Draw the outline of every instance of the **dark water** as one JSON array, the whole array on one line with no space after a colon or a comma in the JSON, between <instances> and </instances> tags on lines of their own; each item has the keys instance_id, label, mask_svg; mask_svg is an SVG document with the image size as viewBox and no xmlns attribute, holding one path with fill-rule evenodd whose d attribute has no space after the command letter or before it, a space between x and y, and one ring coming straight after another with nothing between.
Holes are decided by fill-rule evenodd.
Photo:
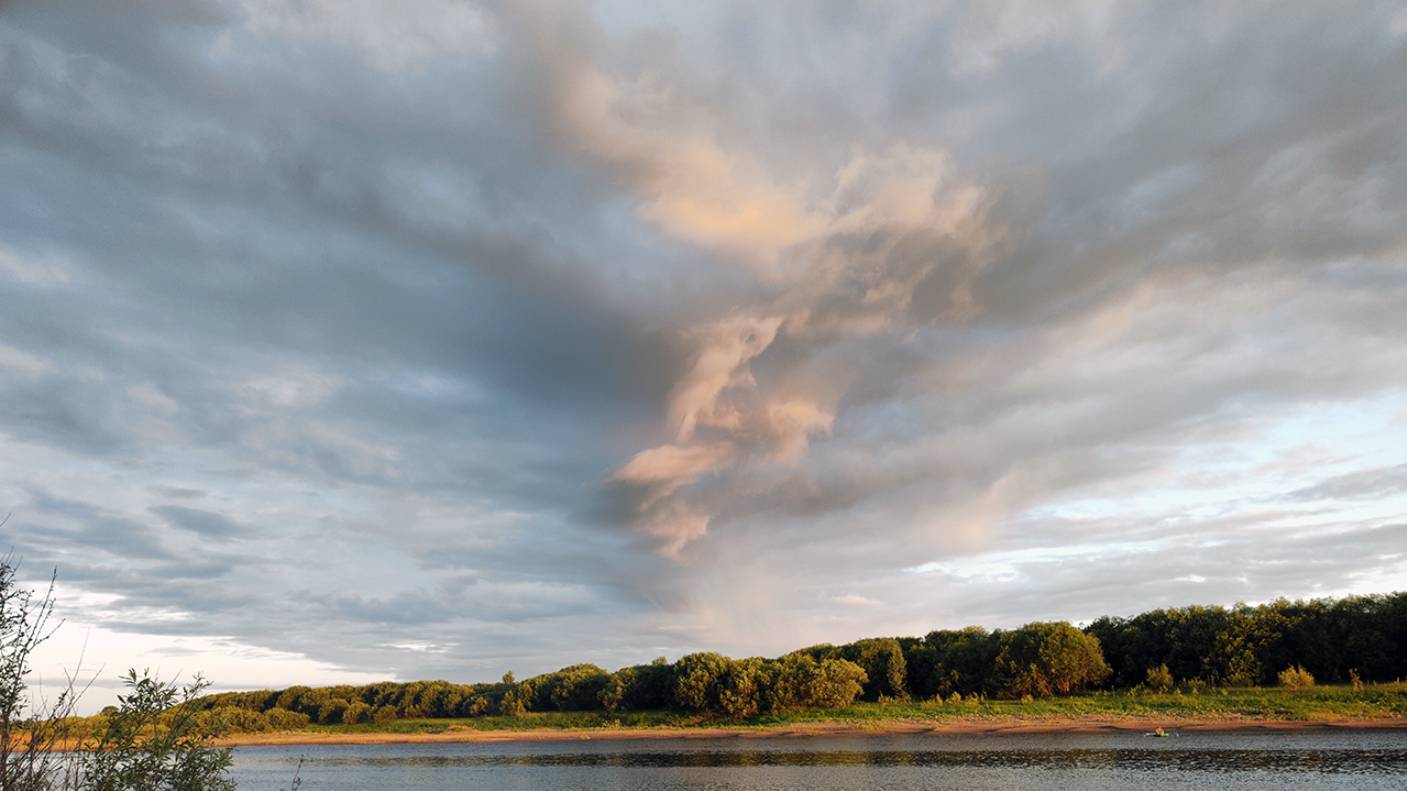
<instances>
[{"instance_id":1,"label":"dark water","mask_svg":"<svg viewBox=\"0 0 1407 791\"><path fill-rule=\"evenodd\" d=\"M1143 788L1174 789L1407 789L1407 730L1283 733L1200 733L1160 739L1131 734L930 735L634 741L590 740L546 743L399 745L240 748L235 755L235 776L244 791L287 788L302 757L300 775L304 791L382 789L618 789L625 791L704 789L711 791L781 791L785 789L1058 789L1062 790Z\"/></svg>"}]
</instances>

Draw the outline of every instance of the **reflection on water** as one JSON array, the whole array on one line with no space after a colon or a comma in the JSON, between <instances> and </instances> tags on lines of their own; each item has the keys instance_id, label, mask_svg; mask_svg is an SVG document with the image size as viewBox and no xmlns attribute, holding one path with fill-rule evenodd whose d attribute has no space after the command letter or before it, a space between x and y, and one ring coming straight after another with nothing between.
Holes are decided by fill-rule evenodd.
<instances>
[{"instance_id":1,"label":"reflection on water","mask_svg":"<svg viewBox=\"0 0 1407 791\"><path fill-rule=\"evenodd\" d=\"M1186 769L1216 771L1270 770L1281 772L1361 772L1375 770L1407 772L1407 750L1101 750L1075 749L1068 750L932 751L877 752L869 751L796 751L749 750L670 752L636 752L500 755L418 755L309 757L310 766L412 766L441 768L535 766L612 767L732 767L803 766L944 767L1079 768Z\"/></svg>"},{"instance_id":2,"label":"reflection on water","mask_svg":"<svg viewBox=\"0 0 1407 791\"><path fill-rule=\"evenodd\" d=\"M303 789L603 788L628 790L701 788L755 791L760 789L983 788L1016 787L1062 789L1137 787L1226 788L1407 788L1407 731L1194 734L1167 740L1144 739L1137 734L914 735L874 737L718 739L675 741L580 741L525 744L446 744L244 748L236 752L236 776L244 790L286 787L301 757Z\"/></svg>"}]
</instances>

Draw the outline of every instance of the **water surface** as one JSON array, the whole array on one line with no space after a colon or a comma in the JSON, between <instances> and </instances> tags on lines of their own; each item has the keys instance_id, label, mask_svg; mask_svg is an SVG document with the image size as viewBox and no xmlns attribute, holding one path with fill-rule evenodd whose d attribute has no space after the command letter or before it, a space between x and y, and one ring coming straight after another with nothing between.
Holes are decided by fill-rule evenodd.
<instances>
[{"instance_id":1,"label":"water surface","mask_svg":"<svg viewBox=\"0 0 1407 791\"><path fill-rule=\"evenodd\" d=\"M618 789L625 791L704 789L711 791L781 791L793 789L1061 789L1167 788L1190 789L1407 789L1407 731L1355 731L1191 733L1160 740L1135 733L958 735L935 734L847 737L783 737L632 741L595 740L524 743L241 747L235 752L235 776L244 791L286 788L297 770L305 791L383 789Z\"/></svg>"}]
</instances>

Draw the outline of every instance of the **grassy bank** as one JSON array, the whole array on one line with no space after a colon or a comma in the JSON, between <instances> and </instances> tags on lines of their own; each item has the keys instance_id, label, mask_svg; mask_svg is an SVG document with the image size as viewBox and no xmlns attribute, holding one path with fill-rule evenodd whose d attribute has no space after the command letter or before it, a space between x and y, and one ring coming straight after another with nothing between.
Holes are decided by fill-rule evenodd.
<instances>
[{"instance_id":1,"label":"grassy bank","mask_svg":"<svg viewBox=\"0 0 1407 791\"><path fill-rule=\"evenodd\" d=\"M1253 721L1319 723L1407 720L1407 683L1388 683L1356 690L1346 685L1327 685L1305 690L1273 688L1230 688L1193 693L1132 691L1102 692L1032 700L967 700L960 702L862 702L839 708L811 709L739 719L669 711L528 713L520 716L398 720L383 724L311 725L299 732L312 735L365 734L432 734L454 732L493 732L682 729L769 729L822 724L862 728L898 723L927 724L1029 721L1049 724L1118 721Z\"/></svg>"}]
</instances>

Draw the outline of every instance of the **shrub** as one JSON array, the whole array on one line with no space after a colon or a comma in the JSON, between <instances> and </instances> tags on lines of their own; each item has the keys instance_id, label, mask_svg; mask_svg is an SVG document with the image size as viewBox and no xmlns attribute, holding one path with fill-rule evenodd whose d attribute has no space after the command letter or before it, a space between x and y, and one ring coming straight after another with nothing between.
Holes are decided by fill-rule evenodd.
<instances>
[{"instance_id":1,"label":"shrub","mask_svg":"<svg viewBox=\"0 0 1407 791\"><path fill-rule=\"evenodd\" d=\"M1313 675L1301 665L1295 664L1280 672L1277 676L1280 686L1292 689L1302 689L1314 687L1315 682Z\"/></svg>"},{"instance_id":2,"label":"shrub","mask_svg":"<svg viewBox=\"0 0 1407 791\"><path fill-rule=\"evenodd\" d=\"M1163 663L1155 667L1151 667L1147 668L1145 679L1145 683L1148 688L1161 692L1165 692L1173 686L1174 680L1171 672L1167 664Z\"/></svg>"},{"instance_id":3,"label":"shrub","mask_svg":"<svg viewBox=\"0 0 1407 791\"><path fill-rule=\"evenodd\" d=\"M804 704L817 707L832 708L850 705L860 695L867 680L866 670L851 661L840 659L826 659L817 664L804 689Z\"/></svg>"},{"instance_id":4,"label":"shrub","mask_svg":"<svg viewBox=\"0 0 1407 791\"><path fill-rule=\"evenodd\" d=\"M297 730L306 727L311 719L308 715L278 707L274 707L264 713L270 729L277 731Z\"/></svg>"},{"instance_id":5,"label":"shrub","mask_svg":"<svg viewBox=\"0 0 1407 791\"><path fill-rule=\"evenodd\" d=\"M322 704L318 710L317 721L322 724L334 724L342 722L343 714L350 704L344 699L338 698L334 698Z\"/></svg>"},{"instance_id":6,"label":"shrub","mask_svg":"<svg viewBox=\"0 0 1407 791\"><path fill-rule=\"evenodd\" d=\"M610 675L603 669L593 664L577 664L526 680L519 686L523 691L525 701L531 709L538 711L554 709L561 711L593 709L599 705L601 693L610 680Z\"/></svg>"},{"instance_id":7,"label":"shrub","mask_svg":"<svg viewBox=\"0 0 1407 791\"><path fill-rule=\"evenodd\" d=\"M356 701L349 704L343 712L341 720L342 724L357 724L363 722L368 719L370 711L370 707L366 704L360 701Z\"/></svg>"},{"instance_id":8,"label":"shrub","mask_svg":"<svg viewBox=\"0 0 1407 791\"><path fill-rule=\"evenodd\" d=\"M717 653L705 652L692 654L681 658L675 666L674 704L680 708L693 711L712 711L718 709L718 684L731 661Z\"/></svg>"},{"instance_id":9,"label":"shrub","mask_svg":"<svg viewBox=\"0 0 1407 791\"><path fill-rule=\"evenodd\" d=\"M600 692L600 704L605 711L612 713L618 712L626 708L626 697L628 689L635 681L635 670L631 668L624 668L612 674L610 678Z\"/></svg>"},{"instance_id":10,"label":"shrub","mask_svg":"<svg viewBox=\"0 0 1407 791\"><path fill-rule=\"evenodd\" d=\"M719 680L719 710L730 717L745 718L758 714L762 704L762 690L770 683L761 659L745 659L730 662L726 670Z\"/></svg>"},{"instance_id":11,"label":"shrub","mask_svg":"<svg viewBox=\"0 0 1407 791\"><path fill-rule=\"evenodd\" d=\"M231 706L219 706L212 709L200 712L196 715L202 727L214 732L256 733L267 731L270 727L267 715L257 712Z\"/></svg>"},{"instance_id":12,"label":"shrub","mask_svg":"<svg viewBox=\"0 0 1407 791\"><path fill-rule=\"evenodd\" d=\"M1000 650L995 661L995 692L1008 697L1039 696L1068 693L1101 681L1109 675L1110 669L1104 660L1098 639L1084 633L1065 622L1033 623L999 635Z\"/></svg>"},{"instance_id":13,"label":"shrub","mask_svg":"<svg viewBox=\"0 0 1407 791\"><path fill-rule=\"evenodd\" d=\"M119 712L109 718L93 749L80 757L83 787L97 789L201 789L205 791L232 791L235 785L226 775L232 759L231 750L211 748L210 742L219 733L202 724L192 703L208 684L198 677L185 687L159 681L133 670L122 680L129 691L119 697Z\"/></svg>"},{"instance_id":14,"label":"shrub","mask_svg":"<svg viewBox=\"0 0 1407 791\"><path fill-rule=\"evenodd\" d=\"M906 660L901 645L894 638L872 638L858 641L840 648L841 657L854 663L866 672L863 695L867 700L877 700L881 697L896 698L906 698Z\"/></svg>"},{"instance_id":15,"label":"shrub","mask_svg":"<svg viewBox=\"0 0 1407 791\"><path fill-rule=\"evenodd\" d=\"M496 709L498 714L505 716L512 716L516 717L521 716L526 713L526 706L522 695L514 689L510 689L502 695L497 704Z\"/></svg>"}]
</instances>

